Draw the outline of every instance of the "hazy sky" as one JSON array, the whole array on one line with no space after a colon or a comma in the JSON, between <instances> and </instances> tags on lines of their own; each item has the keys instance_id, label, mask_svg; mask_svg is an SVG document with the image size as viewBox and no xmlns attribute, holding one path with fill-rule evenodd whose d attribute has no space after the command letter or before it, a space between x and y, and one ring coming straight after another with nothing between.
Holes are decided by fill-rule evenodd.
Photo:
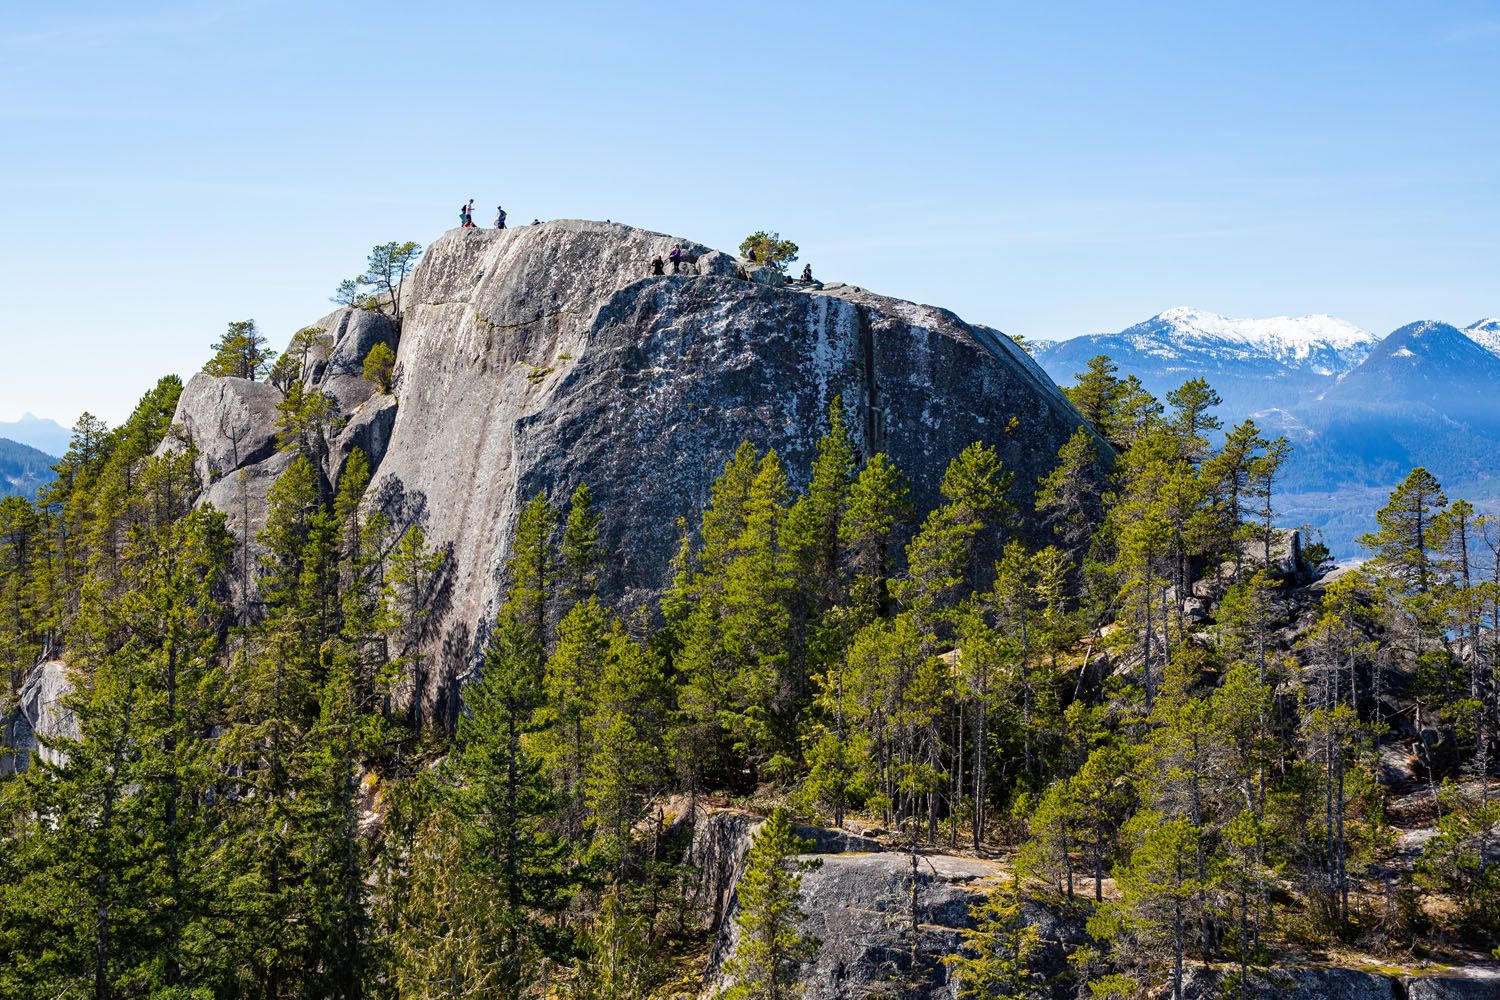
<instances>
[{"instance_id":1,"label":"hazy sky","mask_svg":"<svg viewBox=\"0 0 1500 1000\"><path fill-rule=\"evenodd\" d=\"M293 0L36 4L3 0L0 33L0 221L10 249L0 280L0 421L31 411L69 424L85 407L115 423L161 373L194 371L227 321L255 317L276 345L329 310L328 295L377 241L432 238L453 224L458 203L473 195L485 224L502 201L517 224L535 217L611 218L728 247L762 226L798 241L817 274L952 308L965 317L1038 339L1116 329L1182 303L1235 315L1331 312L1380 333L1419 317L1467 323L1500 312L1500 3L1025 4L935 3L322 3Z\"/></svg>"}]
</instances>

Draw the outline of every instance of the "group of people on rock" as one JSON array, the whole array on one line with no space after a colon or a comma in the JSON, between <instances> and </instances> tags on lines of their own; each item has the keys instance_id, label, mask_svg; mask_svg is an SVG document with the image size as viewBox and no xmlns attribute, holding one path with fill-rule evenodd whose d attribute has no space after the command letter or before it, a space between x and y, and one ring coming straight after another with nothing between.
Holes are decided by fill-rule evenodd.
<instances>
[{"instance_id":1,"label":"group of people on rock","mask_svg":"<svg viewBox=\"0 0 1500 1000\"><path fill-rule=\"evenodd\" d=\"M679 273L681 264L684 258L682 249L679 244L674 244L667 256L671 266L671 273L675 274ZM651 275L656 276L661 276L665 274L666 263L659 253L651 262ZM812 273L810 264L805 264L797 283L810 285L815 283ZM753 262L755 258L753 249L748 258Z\"/></svg>"},{"instance_id":2,"label":"group of people on rock","mask_svg":"<svg viewBox=\"0 0 1500 1000\"><path fill-rule=\"evenodd\" d=\"M676 274L680 272L680 267L683 260L683 252L680 244L674 244L670 250L667 256L671 266L671 273ZM651 266L651 275L658 276L665 274L665 263L659 254L653 260Z\"/></svg>"},{"instance_id":3,"label":"group of people on rock","mask_svg":"<svg viewBox=\"0 0 1500 1000\"><path fill-rule=\"evenodd\" d=\"M474 199L470 198L460 209L460 228L476 228L473 218ZM501 230L506 228L507 214L502 206L497 206L494 228Z\"/></svg>"},{"instance_id":4,"label":"group of people on rock","mask_svg":"<svg viewBox=\"0 0 1500 1000\"><path fill-rule=\"evenodd\" d=\"M684 259L684 252L679 244L674 244L669 251L665 262L659 253L651 262L651 275L660 277L666 273L666 267L669 262L672 274L678 274ZM477 228L473 220L474 198L470 199L460 207L460 228ZM497 206L494 228L503 231L506 227L507 214L502 206ZM814 280L812 274L810 264L805 264L799 281L805 284L812 284ZM749 261L755 262L755 253L752 248L749 253Z\"/></svg>"}]
</instances>

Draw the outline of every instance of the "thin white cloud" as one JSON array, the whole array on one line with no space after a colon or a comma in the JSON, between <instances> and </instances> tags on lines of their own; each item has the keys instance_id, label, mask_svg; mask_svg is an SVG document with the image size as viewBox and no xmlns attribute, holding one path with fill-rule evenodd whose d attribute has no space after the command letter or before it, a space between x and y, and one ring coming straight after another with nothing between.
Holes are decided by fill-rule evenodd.
<instances>
[{"instance_id":1,"label":"thin white cloud","mask_svg":"<svg viewBox=\"0 0 1500 1000\"><path fill-rule=\"evenodd\" d=\"M1485 21L1474 22L1449 32L1443 39L1445 44L1462 44L1491 38L1500 37L1500 20L1489 20Z\"/></svg>"},{"instance_id":2,"label":"thin white cloud","mask_svg":"<svg viewBox=\"0 0 1500 1000\"><path fill-rule=\"evenodd\" d=\"M28 30L0 32L0 49L43 53L61 49L70 51L113 45L143 37L190 36L214 29L234 15L264 5L258 0L229 0L218 4L189 6L143 15L82 18Z\"/></svg>"}]
</instances>

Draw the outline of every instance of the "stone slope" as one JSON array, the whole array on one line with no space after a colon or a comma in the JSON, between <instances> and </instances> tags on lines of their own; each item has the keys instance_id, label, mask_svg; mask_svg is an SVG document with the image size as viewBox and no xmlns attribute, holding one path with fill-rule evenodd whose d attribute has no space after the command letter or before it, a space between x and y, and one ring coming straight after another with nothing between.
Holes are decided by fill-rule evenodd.
<instances>
[{"instance_id":1,"label":"stone slope","mask_svg":"<svg viewBox=\"0 0 1500 1000\"><path fill-rule=\"evenodd\" d=\"M913 876L910 856L841 830L798 826L795 834L812 844L807 859L818 866L801 874L799 930L817 938L815 954L797 968L798 983L806 1000L853 1000L874 996L900 995L921 1000L958 1000L959 984L941 957L963 948L961 931L974 925L971 907L991 891L1010 882L1010 868L992 861L937 853L921 853ZM1279 996L1289 1000L1469 1000L1500 995L1500 967L1480 965L1417 974L1283 963L1289 956L1280 956L1270 968L1258 970L1246 996ZM737 887L762 817L735 811L708 811L695 818L687 861L697 880L695 900L714 939L702 997L715 996L732 982L722 969L739 944ZM1050 984L1049 995L1059 1000L1077 996L1077 983L1067 977L1069 952L1089 942L1081 913L1033 898L1021 902L1021 919L1038 931L1039 947L1034 960ZM1184 972L1184 996L1190 1000L1208 1000L1225 995L1225 969L1193 965ZM914 879L917 916L915 963L910 919ZM1171 996L1170 985L1150 995Z\"/></svg>"},{"instance_id":2,"label":"stone slope","mask_svg":"<svg viewBox=\"0 0 1500 1000\"><path fill-rule=\"evenodd\" d=\"M878 296L849 286L784 286L747 279L735 258L673 237L611 223L561 221L508 230L452 230L435 241L406 283L394 399L335 392L328 369L308 373L354 416L327 462L329 477L362 432L376 472L366 501L389 513L398 527L421 522L429 541L450 554L432 626L436 667L414 693L431 713L452 719L458 680L475 669L502 589L501 573L517 511L539 489L561 503L578 483L587 482L604 517L603 536L615 558L606 589L630 602L657 592L667 583L679 517L696 518L722 465L743 439L777 450L794 476L805 475L834 396L842 396L857 443L866 454L886 450L909 477L919 510L931 506L946 463L974 439L995 444L1016 476L1016 497L1027 510L1035 482L1082 419L1040 369L1004 335L965 323L945 310ZM284 455L259 461L245 491L223 472L209 497L229 511L252 507ZM344 310L317 324L331 330L330 355L355 364L373 340L350 330L362 314ZM689 261L680 275L650 276L650 261L681 241ZM178 421L210 427L217 417L193 413L186 402ZM184 400L212 398L195 380Z\"/></svg>"}]
</instances>

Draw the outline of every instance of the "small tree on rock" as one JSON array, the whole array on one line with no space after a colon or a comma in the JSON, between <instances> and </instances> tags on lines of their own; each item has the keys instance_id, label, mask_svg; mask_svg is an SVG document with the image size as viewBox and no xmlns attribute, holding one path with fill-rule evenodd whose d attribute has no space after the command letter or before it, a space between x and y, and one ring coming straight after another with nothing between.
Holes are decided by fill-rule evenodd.
<instances>
[{"instance_id":1,"label":"small tree on rock","mask_svg":"<svg viewBox=\"0 0 1500 1000\"><path fill-rule=\"evenodd\" d=\"M382 394L391 394L397 354L385 342L378 342L366 356L363 365L363 377L377 386Z\"/></svg>"},{"instance_id":2,"label":"small tree on rock","mask_svg":"<svg viewBox=\"0 0 1500 1000\"><path fill-rule=\"evenodd\" d=\"M798 258L799 246L792 241L780 239L779 233L758 231L745 238L740 247L741 256L760 264L772 267L779 271L785 271L786 266Z\"/></svg>"},{"instance_id":3,"label":"small tree on rock","mask_svg":"<svg viewBox=\"0 0 1500 1000\"><path fill-rule=\"evenodd\" d=\"M735 920L739 936L736 951L724 964L724 972L734 983L723 995L726 1000L791 1000L801 994L797 973L799 964L816 953L817 938L799 931L797 925L804 916L799 905L802 872L817 866L817 862L797 860L796 856L811 846L795 836L788 811L783 807L773 810L757 833L748 855L747 868L737 890L740 910Z\"/></svg>"},{"instance_id":4,"label":"small tree on rock","mask_svg":"<svg viewBox=\"0 0 1500 1000\"><path fill-rule=\"evenodd\" d=\"M422 248L419 244L409 241L403 243L395 241L373 247L368 257L366 272L341 282L332 299L337 304L372 308L385 312L389 303L388 315L399 323L401 316L400 298L404 279L420 260ZM377 298L383 294L387 301Z\"/></svg>"},{"instance_id":5,"label":"small tree on rock","mask_svg":"<svg viewBox=\"0 0 1500 1000\"><path fill-rule=\"evenodd\" d=\"M1037 955L1042 946L1039 928L1026 921L1022 912L1018 885L1014 882L1009 886L998 887L982 902L971 907L970 914L975 922L973 927L959 930L965 949L942 960L953 969L958 983L960 997L984 1000L1037 1000L1052 995L1037 965Z\"/></svg>"},{"instance_id":6,"label":"small tree on rock","mask_svg":"<svg viewBox=\"0 0 1500 1000\"><path fill-rule=\"evenodd\" d=\"M267 339L260 335L253 320L229 322L227 331L212 346L214 354L203 370L208 374L218 377L235 377L254 381L266 374L276 353L266 349Z\"/></svg>"}]
</instances>

